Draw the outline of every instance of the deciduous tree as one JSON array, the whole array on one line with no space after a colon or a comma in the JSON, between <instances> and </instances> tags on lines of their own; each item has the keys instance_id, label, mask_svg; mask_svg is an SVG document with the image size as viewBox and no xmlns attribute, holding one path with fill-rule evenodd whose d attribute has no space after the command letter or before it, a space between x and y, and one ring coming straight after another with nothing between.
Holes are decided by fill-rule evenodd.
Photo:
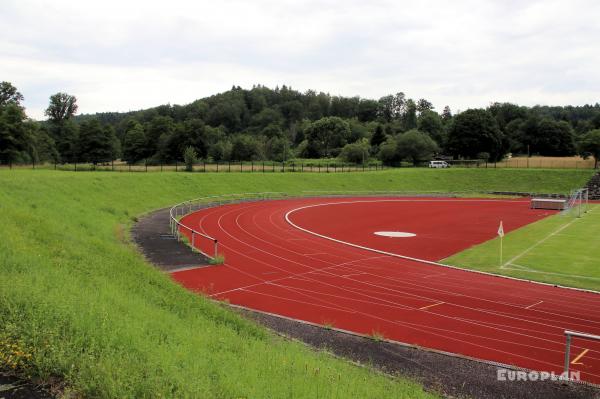
<instances>
[{"instance_id":1,"label":"deciduous tree","mask_svg":"<svg viewBox=\"0 0 600 399\"><path fill-rule=\"evenodd\" d=\"M578 144L578 152L585 158L593 156L595 160L595 168L598 169L598 163L600 159L600 129L595 129L585 134L581 139Z\"/></svg>"},{"instance_id":2,"label":"deciduous tree","mask_svg":"<svg viewBox=\"0 0 600 399\"><path fill-rule=\"evenodd\" d=\"M18 106L24 99L23 95L9 82L3 80L0 84L0 107L8 106L6 105L10 104L14 104Z\"/></svg>"},{"instance_id":3,"label":"deciduous tree","mask_svg":"<svg viewBox=\"0 0 600 399\"><path fill-rule=\"evenodd\" d=\"M74 116L77 111L78 107L76 103L77 100L75 96L60 92L55 94L50 97L50 103L48 107L45 112L51 121L56 122L61 122Z\"/></svg>"},{"instance_id":4,"label":"deciduous tree","mask_svg":"<svg viewBox=\"0 0 600 399\"><path fill-rule=\"evenodd\" d=\"M495 161L503 158L503 135L499 128L495 119L489 111L481 109L470 109L455 116L449 128L447 148L452 155L471 159L475 159L478 153L486 152L490 154L490 160Z\"/></svg>"},{"instance_id":5,"label":"deciduous tree","mask_svg":"<svg viewBox=\"0 0 600 399\"><path fill-rule=\"evenodd\" d=\"M79 143L78 148L78 156L81 161L89 162L95 165L99 163L111 161L114 159L114 143L115 137L114 130L102 127L98 119L93 118L83 122L80 127Z\"/></svg>"},{"instance_id":6,"label":"deciduous tree","mask_svg":"<svg viewBox=\"0 0 600 399\"><path fill-rule=\"evenodd\" d=\"M312 123L307 130L306 135L308 142L308 151L311 156L316 158L321 157L326 157L337 156L341 148L346 144L351 132L349 124L339 117L326 117Z\"/></svg>"}]
</instances>

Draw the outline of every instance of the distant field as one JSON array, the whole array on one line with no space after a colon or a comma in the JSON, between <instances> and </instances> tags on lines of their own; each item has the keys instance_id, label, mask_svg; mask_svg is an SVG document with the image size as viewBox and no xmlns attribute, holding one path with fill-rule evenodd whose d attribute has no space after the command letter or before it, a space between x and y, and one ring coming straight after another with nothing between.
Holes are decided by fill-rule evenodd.
<instances>
[{"instance_id":1,"label":"distant field","mask_svg":"<svg viewBox=\"0 0 600 399\"><path fill-rule=\"evenodd\" d=\"M584 217L556 215L514 231L504 237L504 250L503 263L500 265L499 252L499 238L487 242L446 259L441 262L462 267L550 283L600 291L600 228L600 205L593 205Z\"/></svg>"},{"instance_id":2,"label":"distant field","mask_svg":"<svg viewBox=\"0 0 600 399\"><path fill-rule=\"evenodd\" d=\"M39 170L0 170L0 350L0 368L16 367L30 375L47 379L58 377L84 396L99 397L392 397L418 398L428 396L419 385L404 379L391 379L278 338L229 311L177 286L166 276L149 266L128 241L129 228L139 214L188 199L212 194L266 191L300 192L306 190L474 191L478 190L564 192L583 185L591 175L591 171L574 171L455 169L447 170L404 169L365 173L311 174L266 174L234 173L226 174L74 172Z\"/></svg>"},{"instance_id":3,"label":"distant field","mask_svg":"<svg viewBox=\"0 0 600 399\"><path fill-rule=\"evenodd\" d=\"M533 156L528 158L525 156L515 157L495 164L498 167L523 168L535 168L558 169L562 168L575 169L593 169L595 165L594 157L592 157L585 160L579 156L567 157L549 157Z\"/></svg>"}]
</instances>

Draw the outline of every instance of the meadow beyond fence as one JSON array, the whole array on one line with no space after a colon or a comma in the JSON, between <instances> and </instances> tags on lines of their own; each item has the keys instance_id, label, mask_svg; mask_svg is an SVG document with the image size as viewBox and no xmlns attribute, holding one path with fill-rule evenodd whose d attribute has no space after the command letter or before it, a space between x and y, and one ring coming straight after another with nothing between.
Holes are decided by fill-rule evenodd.
<instances>
[{"instance_id":1,"label":"meadow beyond fence","mask_svg":"<svg viewBox=\"0 0 600 399\"><path fill-rule=\"evenodd\" d=\"M370 161L363 164L346 163L335 159L305 159L282 162L270 161L234 161L212 162L198 162L193 165L193 172L204 172L223 173L236 172L263 173L286 172L332 173L345 172L363 172L397 168L428 167L429 161L418 162L414 164L410 162L398 162L391 165L385 165L378 161ZM467 168L509 168L532 169L594 169L595 163L593 158L584 159L580 157L541 157L516 157L497 162L488 162L484 160L446 160L450 167ZM104 171L127 172L146 172L185 171L185 164L181 162L160 164L147 162L131 164L121 161L114 161L94 165L90 163L24 163L5 165L0 165L0 169L49 169L71 171Z\"/></svg>"}]
</instances>

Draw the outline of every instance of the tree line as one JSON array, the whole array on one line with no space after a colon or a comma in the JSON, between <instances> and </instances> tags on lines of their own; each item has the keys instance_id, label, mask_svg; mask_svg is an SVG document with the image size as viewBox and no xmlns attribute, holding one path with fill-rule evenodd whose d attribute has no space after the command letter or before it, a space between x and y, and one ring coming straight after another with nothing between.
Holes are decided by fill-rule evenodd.
<instances>
[{"instance_id":1,"label":"tree line","mask_svg":"<svg viewBox=\"0 0 600 399\"><path fill-rule=\"evenodd\" d=\"M413 100L401 92L376 99L335 96L311 90L302 93L284 85L273 89L258 85L249 90L234 86L229 91L198 100L186 105L164 105L144 110L121 113L113 112L77 116L77 97L63 92L50 96L45 121L33 121L27 117L21 104L23 96L10 82L1 82L0 87L0 162L80 162L101 163L120 158L132 164L143 162L153 164L183 161L185 150L191 148L199 159L214 161L286 160L292 158L340 158L348 162L361 163L375 157L387 164L425 161L437 156L445 156L457 159L480 159L497 162L509 154L535 154L553 156L566 156L578 154L600 158L600 104L580 106L553 107L543 106L527 107L509 103L494 103L484 109L470 109L453 115L448 105L439 113L427 99Z\"/></svg>"}]
</instances>

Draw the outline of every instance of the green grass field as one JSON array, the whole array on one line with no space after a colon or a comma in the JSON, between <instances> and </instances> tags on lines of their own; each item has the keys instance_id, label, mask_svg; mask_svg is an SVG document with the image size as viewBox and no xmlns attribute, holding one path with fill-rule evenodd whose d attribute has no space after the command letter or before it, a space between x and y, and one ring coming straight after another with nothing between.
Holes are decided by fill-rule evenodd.
<instances>
[{"instance_id":1,"label":"green grass field","mask_svg":"<svg viewBox=\"0 0 600 399\"><path fill-rule=\"evenodd\" d=\"M571 215L555 215L512 232L504 237L503 248L503 260L500 264L499 238L487 242L462 252L442 261L443 263L505 275L556 284L600 291L600 258L597 250L600 246L600 205L590 205L590 211L581 218Z\"/></svg>"},{"instance_id":2,"label":"green grass field","mask_svg":"<svg viewBox=\"0 0 600 399\"><path fill-rule=\"evenodd\" d=\"M327 174L224 174L68 172L13 170L0 172L0 369L14 368L24 374L47 381L57 379L79 394L92 397L392 397L428 397L420 385L403 379L386 377L277 337L225 308L186 291L144 261L129 241L128 232L137 215L187 199L213 194L258 191L351 190L461 191L470 190L497 190L563 192L582 185L592 173L583 171L495 170L447 170L408 169L365 173Z\"/></svg>"}]
</instances>

